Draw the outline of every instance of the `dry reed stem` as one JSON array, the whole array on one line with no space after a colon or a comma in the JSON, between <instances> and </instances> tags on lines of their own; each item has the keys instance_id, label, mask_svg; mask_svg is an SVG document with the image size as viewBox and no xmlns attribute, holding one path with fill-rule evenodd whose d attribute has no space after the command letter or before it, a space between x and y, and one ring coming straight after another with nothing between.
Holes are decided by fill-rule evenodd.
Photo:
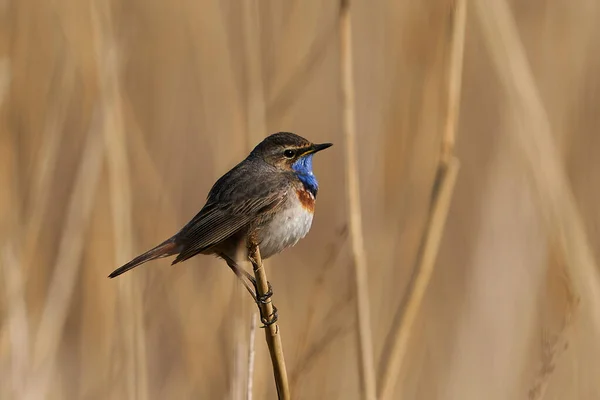
<instances>
[{"instance_id":1,"label":"dry reed stem","mask_svg":"<svg viewBox=\"0 0 600 400\"><path fill-rule=\"evenodd\" d=\"M86 141L69 203L65 225L61 235L57 257L52 276L47 297L33 348L33 372L28 388L27 399L36 399L45 398L50 378L55 371L54 366L63 328L67 318L71 298L75 285L85 242L85 233L91 214L101 173L104 148L101 135L98 134L98 121L94 116Z\"/></svg>"},{"instance_id":2,"label":"dry reed stem","mask_svg":"<svg viewBox=\"0 0 600 400\"><path fill-rule=\"evenodd\" d=\"M265 327L265 335L273 366L273 371L277 389L278 397L281 400L290 400L290 395L289 386L280 333L277 321ZM257 284L257 298L263 297L269 290L269 286L265 270L263 266L259 248L257 244L251 244L249 251L249 258L252 264L255 277ZM269 321L272 317L275 309L271 300L259 304L261 315Z\"/></svg>"},{"instance_id":3,"label":"dry reed stem","mask_svg":"<svg viewBox=\"0 0 600 400\"><path fill-rule=\"evenodd\" d=\"M358 178L358 164L356 152L355 98L353 77L352 40L352 26L349 0L341 0L339 31L340 46L340 57L343 118L343 128L346 145L346 169L349 228L355 273L356 309L358 328L359 366L361 382L362 398L368 400L376 400L376 383L372 339L367 264L362 229L362 220L359 183Z\"/></svg>"},{"instance_id":4,"label":"dry reed stem","mask_svg":"<svg viewBox=\"0 0 600 400\"><path fill-rule=\"evenodd\" d=\"M586 309L596 335L600 334L600 289L598 271L574 197L557 146L553 137L549 119L534 79L516 24L506 1L475 1L475 10L481 24L483 35L494 65L507 96L506 102L512 110L513 118L522 128L508 131L520 151L521 161L529 176L533 194L537 197L541 214L548 232L557 242L565 261L565 279L574 299L572 303L573 310L567 310L567 315L573 315L581 295L582 307ZM551 374L546 374L545 379L549 379Z\"/></svg>"},{"instance_id":5,"label":"dry reed stem","mask_svg":"<svg viewBox=\"0 0 600 400\"><path fill-rule=\"evenodd\" d=\"M125 139L122 101L118 67L118 51L114 36L110 5L102 0L91 0L91 11L93 35L99 80L100 98L104 123L103 130L106 145L109 176L112 219L114 234L113 238L115 246L115 263L119 265L133 256L132 202L127 150L127 143ZM148 381L146 369L146 354L145 335L143 325L143 312L141 304L141 295L138 282L131 279L123 279L117 283L122 304L124 337L127 342L125 349L129 350L127 372L133 376L127 380L128 398L143 399L148 398Z\"/></svg>"},{"instance_id":6,"label":"dry reed stem","mask_svg":"<svg viewBox=\"0 0 600 400\"><path fill-rule=\"evenodd\" d=\"M247 396L248 382L250 371L248 370L249 364L249 359L248 361L250 343L248 343L248 337L253 333L248 331L248 326L244 312L246 309L246 297L242 297L242 291L236 290L231 291L231 300L230 304L234 304L234 316L232 329L233 345L233 363L232 380L230 398L242 400ZM235 280L234 290L238 288L239 281Z\"/></svg>"},{"instance_id":7,"label":"dry reed stem","mask_svg":"<svg viewBox=\"0 0 600 400\"><path fill-rule=\"evenodd\" d=\"M467 9L466 0L455 0L452 18L452 27L450 57L448 72L448 101L444 132L442 140L442 162L448 162L453 153L456 136L456 131L460 108L460 100L461 94L463 65Z\"/></svg>"},{"instance_id":8,"label":"dry reed stem","mask_svg":"<svg viewBox=\"0 0 600 400\"><path fill-rule=\"evenodd\" d=\"M19 181L17 171L16 153L13 148L15 143L16 135L12 135L5 125L7 120L8 107L4 108L9 98L9 91L11 83L11 74L10 61L8 57L0 57L0 185L3 189L0 193L0 241L4 242L8 239L18 225L22 212L19 206L20 202L18 198L19 188Z\"/></svg>"},{"instance_id":9,"label":"dry reed stem","mask_svg":"<svg viewBox=\"0 0 600 400\"><path fill-rule=\"evenodd\" d=\"M440 165L436 179L437 193L434 193L433 201L418 263L418 271L400 323L393 339L388 365L384 368L380 394L382 399L392 399L396 383L404 365L412 329L419 314L424 297L433 272L438 251L445 225L460 164L456 158L451 158L448 163Z\"/></svg>"},{"instance_id":10,"label":"dry reed stem","mask_svg":"<svg viewBox=\"0 0 600 400\"><path fill-rule=\"evenodd\" d=\"M252 400L253 396L253 384L255 364L255 340L257 324L257 316L254 312L251 317L250 331L249 338L248 361L248 366L247 370L248 374L247 379L247 383L246 400Z\"/></svg>"},{"instance_id":11,"label":"dry reed stem","mask_svg":"<svg viewBox=\"0 0 600 400\"><path fill-rule=\"evenodd\" d=\"M25 391L30 360L29 331L29 325L27 307L25 293L25 285L22 266L18 262L12 246L9 242L3 247L0 262L0 270L2 273L4 286L4 292L6 296L6 322L8 330L10 342L10 350L12 391L14 398L23 398Z\"/></svg>"},{"instance_id":12,"label":"dry reed stem","mask_svg":"<svg viewBox=\"0 0 600 400\"><path fill-rule=\"evenodd\" d=\"M432 202L427 226L422 239L417 264L417 274L411 288L405 308L397 326L391 342L391 349L382 372L382 379L379 392L382 399L391 399L400 373L405 362L410 336L433 272L434 267L449 209L459 167L459 162L453 155L459 113L466 23L466 0L457 0L454 4L452 19L452 27L450 57L448 68L448 97L446 117L443 135L440 162L431 195Z\"/></svg>"}]
</instances>

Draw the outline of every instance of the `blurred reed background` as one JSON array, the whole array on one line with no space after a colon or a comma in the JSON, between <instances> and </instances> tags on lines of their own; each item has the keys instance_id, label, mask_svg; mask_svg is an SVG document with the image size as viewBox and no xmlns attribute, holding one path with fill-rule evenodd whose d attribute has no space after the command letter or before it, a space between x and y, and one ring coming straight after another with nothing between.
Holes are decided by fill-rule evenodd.
<instances>
[{"instance_id":1,"label":"blurred reed background","mask_svg":"<svg viewBox=\"0 0 600 400\"><path fill-rule=\"evenodd\" d=\"M2 0L0 6L0 399L246 399L250 329L254 306L225 263L203 256L172 268L164 259L113 280L105 278L115 267L172 234L199 210L212 183L269 133L291 130L316 142L331 141L336 146L316 157L315 167L321 186L313 229L305 240L267 263L277 305L293 399L362 399L358 332L353 242L349 235L346 139L341 81L344 35L339 2L306 1ZM467 1L465 26L452 1L361 1L351 2L354 122L370 317L365 325L371 335L373 367L366 372L375 379L379 397L387 399L600 399L600 297L597 262L600 252L600 133L600 3L595 0ZM271 367L262 333L255 334L254 399L275 398ZM461 162L454 192L436 189L452 155ZM443 208L449 206L445 229Z\"/></svg>"}]
</instances>

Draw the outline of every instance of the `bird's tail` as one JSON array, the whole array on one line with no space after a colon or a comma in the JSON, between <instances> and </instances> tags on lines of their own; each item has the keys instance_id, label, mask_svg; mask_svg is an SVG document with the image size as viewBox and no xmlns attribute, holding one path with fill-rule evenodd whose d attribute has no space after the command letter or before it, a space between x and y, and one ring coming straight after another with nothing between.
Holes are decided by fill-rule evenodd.
<instances>
[{"instance_id":1,"label":"bird's tail","mask_svg":"<svg viewBox=\"0 0 600 400\"><path fill-rule=\"evenodd\" d=\"M146 262L160 258L167 257L179 253L179 249L173 238L171 238L150 250L136 257L129 262L118 268L109 275L109 278L113 278L122 274Z\"/></svg>"}]
</instances>

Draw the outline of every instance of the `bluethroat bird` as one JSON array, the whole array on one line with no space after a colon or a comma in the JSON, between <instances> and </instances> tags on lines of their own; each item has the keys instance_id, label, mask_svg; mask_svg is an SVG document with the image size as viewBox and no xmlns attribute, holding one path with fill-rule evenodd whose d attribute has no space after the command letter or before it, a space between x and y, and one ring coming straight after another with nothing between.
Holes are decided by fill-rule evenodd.
<instances>
[{"instance_id":1,"label":"bluethroat bird","mask_svg":"<svg viewBox=\"0 0 600 400\"><path fill-rule=\"evenodd\" d=\"M240 266L238 262L247 260L249 241L253 240L258 244L262 258L266 259L295 244L309 233L312 222L318 188L317 180L312 171L312 160L315 153L330 147L331 143L315 144L293 133L279 132L267 137L255 147L247 157L218 180L210 191L205 205L194 218L173 236L152 249L140 255L111 273L108 277L113 278L150 260L177 255L172 264L184 261L198 254L215 255L223 259L242 281L255 300L259 302L255 293L256 283L253 276ZM253 289L244 278L252 283Z\"/></svg>"}]
</instances>

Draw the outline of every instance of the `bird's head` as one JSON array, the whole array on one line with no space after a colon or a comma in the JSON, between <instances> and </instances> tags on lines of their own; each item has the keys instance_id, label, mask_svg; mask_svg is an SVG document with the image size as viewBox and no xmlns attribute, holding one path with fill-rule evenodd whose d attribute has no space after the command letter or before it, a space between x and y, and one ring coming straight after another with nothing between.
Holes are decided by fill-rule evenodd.
<instances>
[{"instance_id":1,"label":"bird's head","mask_svg":"<svg viewBox=\"0 0 600 400\"><path fill-rule=\"evenodd\" d=\"M332 143L315 144L295 134L287 132L281 132L270 135L266 138L253 149L252 154L261 158L269 164L279 169L286 170L292 170L300 174L312 174L312 157L317 152L332 146Z\"/></svg>"},{"instance_id":2,"label":"bird's head","mask_svg":"<svg viewBox=\"0 0 600 400\"><path fill-rule=\"evenodd\" d=\"M312 171L312 159L314 154L331 146L331 143L315 144L302 137L292 133L286 132L281 132L270 135L266 138L253 149L252 155L263 159L267 163L282 171L294 171L308 189L313 191L315 195L318 187Z\"/></svg>"}]
</instances>

